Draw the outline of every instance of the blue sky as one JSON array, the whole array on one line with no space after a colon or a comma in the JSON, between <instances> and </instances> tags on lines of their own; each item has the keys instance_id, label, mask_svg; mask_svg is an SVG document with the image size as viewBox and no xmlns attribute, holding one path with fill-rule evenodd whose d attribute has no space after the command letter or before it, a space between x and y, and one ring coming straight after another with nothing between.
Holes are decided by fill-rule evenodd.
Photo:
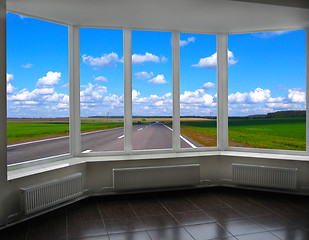
<instances>
[{"instance_id":1,"label":"blue sky","mask_svg":"<svg viewBox=\"0 0 309 240\"><path fill-rule=\"evenodd\" d=\"M305 30L294 31L229 35L229 115L240 116L265 113L280 110L294 110L305 109ZM7 69L8 117L69 117L68 60L68 27L39 20L8 13L7 18ZM81 28L80 32L81 94L81 117L98 115L123 116L123 30L90 29ZM132 31L132 75L133 115L172 115L172 49L170 32ZM217 111L216 95L217 91L216 46L216 35L180 33L180 71L181 115L216 115Z\"/></svg>"}]
</instances>

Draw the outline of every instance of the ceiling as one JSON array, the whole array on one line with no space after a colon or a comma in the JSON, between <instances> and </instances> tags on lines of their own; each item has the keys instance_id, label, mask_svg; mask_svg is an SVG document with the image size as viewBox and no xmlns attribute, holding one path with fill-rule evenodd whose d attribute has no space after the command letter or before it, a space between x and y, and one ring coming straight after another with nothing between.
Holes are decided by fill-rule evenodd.
<instances>
[{"instance_id":1,"label":"ceiling","mask_svg":"<svg viewBox=\"0 0 309 240\"><path fill-rule=\"evenodd\" d=\"M298 4L288 4L294 1L280 0L257 0L253 1L237 0L7 0L7 9L10 11L70 25L75 25L114 28L128 28L168 30L176 30L184 32L229 33L236 33L258 31L266 31L290 29L309 27L309 9ZM285 3L284 6L278 6L280 2ZM295 3L300 3L305 1L295 1Z\"/></svg>"}]
</instances>

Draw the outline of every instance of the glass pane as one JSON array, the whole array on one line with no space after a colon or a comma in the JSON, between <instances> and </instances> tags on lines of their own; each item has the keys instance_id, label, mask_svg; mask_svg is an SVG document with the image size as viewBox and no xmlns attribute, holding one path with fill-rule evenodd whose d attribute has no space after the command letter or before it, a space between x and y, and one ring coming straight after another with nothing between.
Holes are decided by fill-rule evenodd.
<instances>
[{"instance_id":1,"label":"glass pane","mask_svg":"<svg viewBox=\"0 0 309 240\"><path fill-rule=\"evenodd\" d=\"M80 79L81 89L80 93L81 109L81 149L83 153L107 151L123 151L124 147L124 139L123 116L124 112L123 97L123 62L122 58L123 54L123 30L97 29L82 28L80 31L81 75Z\"/></svg>"},{"instance_id":2,"label":"glass pane","mask_svg":"<svg viewBox=\"0 0 309 240\"><path fill-rule=\"evenodd\" d=\"M7 123L7 150L8 164L17 163L37 159L65 154L69 152L69 120L68 55L68 27L11 13L7 13Z\"/></svg>"},{"instance_id":3,"label":"glass pane","mask_svg":"<svg viewBox=\"0 0 309 240\"><path fill-rule=\"evenodd\" d=\"M180 103L181 148L210 147L217 147L217 142L217 70L216 35L196 34L181 33L180 36Z\"/></svg>"},{"instance_id":4,"label":"glass pane","mask_svg":"<svg viewBox=\"0 0 309 240\"><path fill-rule=\"evenodd\" d=\"M305 91L306 85L306 41L305 30L298 30L296 31L283 31L233 35L229 36L229 48L235 57L235 64L230 64L229 73L229 146L255 148L306 151L306 95Z\"/></svg>"},{"instance_id":5,"label":"glass pane","mask_svg":"<svg viewBox=\"0 0 309 240\"><path fill-rule=\"evenodd\" d=\"M154 149L163 149L172 148L172 59L172 48L171 44L172 34L168 32L134 31L132 31L132 82L133 120L133 141L132 145L134 150Z\"/></svg>"}]
</instances>

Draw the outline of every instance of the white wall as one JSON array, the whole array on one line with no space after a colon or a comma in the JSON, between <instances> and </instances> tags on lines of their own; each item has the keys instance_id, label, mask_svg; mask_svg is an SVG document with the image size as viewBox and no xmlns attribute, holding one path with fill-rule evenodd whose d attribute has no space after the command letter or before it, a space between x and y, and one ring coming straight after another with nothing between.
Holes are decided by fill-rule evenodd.
<instances>
[{"instance_id":1,"label":"white wall","mask_svg":"<svg viewBox=\"0 0 309 240\"><path fill-rule=\"evenodd\" d=\"M232 178L232 163L242 163L260 165L297 168L299 169L298 180L298 191L293 193L309 194L309 162L302 161L273 159L247 157L225 156L201 156L199 157L191 157L171 158L147 160L108 161L84 163L77 165L30 176L9 181L8 185L2 184L0 190L1 194L0 203L1 209L7 209L7 213L2 211L1 220L6 223L8 216L20 213L20 207L19 203L20 197L19 192L19 188L33 185L53 179L79 172L83 173L84 179L84 187L89 190L86 194L101 194L106 193L106 190L102 191L103 188L112 186L112 168L131 167L156 166L197 163L201 165L201 180L210 180L210 184L217 185L229 185L233 186L232 182L225 181ZM8 197L3 197L2 193L9 191ZM10 218L9 221L14 221L19 219ZM205 186L209 185L206 182Z\"/></svg>"}]
</instances>

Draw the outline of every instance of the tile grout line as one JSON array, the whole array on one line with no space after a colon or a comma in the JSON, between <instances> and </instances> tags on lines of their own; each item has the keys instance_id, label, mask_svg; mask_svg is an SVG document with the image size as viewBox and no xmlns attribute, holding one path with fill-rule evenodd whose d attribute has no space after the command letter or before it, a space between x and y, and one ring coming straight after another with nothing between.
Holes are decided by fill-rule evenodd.
<instances>
[{"instance_id":1,"label":"tile grout line","mask_svg":"<svg viewBox=\"0 0 309 240\"><path fill-rule=\"evenodd\" d=\"M68 225L68 214L67 207L65 208L66 220L66 239L68 240L69 238Z\"/></svg>"},{"instance_id":2,"label":"tile grout line","mask_svg":"<svg viewBox=\"0 0 309 240\"><path fill-rule=\"evenodd\" d=\"M106 231L106 235L108 238L109 239L110 239L107 229L103 216L101 212L101 210L99 206L99 203L96 197L96 206L97 210L99 210L100 215L104 226Z\"/></svg>"},{"instance_id":3,"label":"tile grout line","mask_svg":"<svg viewBox=\"0 0 309 240\"><path fill-rule=\"evenodd\" d=\"M30 224L28 222L26 236L25 235L25 240L27 240L29 235L30 228Z\"/></svg>"},{"instance_id":4,"label":"tile grout line","mask_svg":"<svg viewBox=\"0 0 309 240\"><path fill-rule=\"evenodd\" d=\"M232 209L238 213L246 219L254 223L260 227L266 230L264 231L267 232L279 239L280 239L269 230L268 230L259 224L255 222L256 221L249 219L251 218L246 216L242 214L236 209L235 209L229 204L222 199L217 196L214 196L219 199ZM273 213L273 215L279 215L277 216L281 217L280 215L270 209L255 201L247 197L245 198L250 202L257 204L257 205L266 209ZM256 217L271 216L269 215L262 215L260 216L254 216ZM248 234L244 234L242 235L247 235ZM218 223L220 226L222 225ZM252 218L254 218L255 217L250 217ZM283 218L286 220L288 219ZM232 235L235 237L237 236ZM242 236L241 235L237 235L240 236Z\"/></svg>"},{"instance_id":5,"label":"tile grout line","mask_svg":"<svg viewBox=\"0 0 309 240\"><path fill-rule=\"evenodd\" d=\"M126 200L129 205L129 206L137 218L139 222L140 222L144 229L150 239L152 239L145 227L145 226L142 222L139 217L136 213L129 200Z\"/></svg>"},{"instance_id":6,"label":"tile grout line","mask_svg":"<svg viewBox=\"0 0 309 240\"><path fill-rule=\"evenodd\" d=\"M202 209L196 205L193 201L186 197L184 197L199 209L206 215L212 219L213 219L215 223L221 227L227 232L230 234L231 234L231 236L236 238L236 236L234 235L226 229L215 219L214 219L210 216ZM218 197L214 195L214 198L215 196L218 200L222 201L222 200L218 198ZM221 209L225 209L223 208L218 208Z\"/></svg>"},{"instance_id":7,"label":"tile grout line","mask_svg":"<svg viewBox=\"0 0 309 240\"><path fill-rule=\"evenodd\" d=\"M194 236L189 232L188 231L185 227L186 226L181 225L180 223L174 216L163 204L160 200L156 198L156 199L161 205L172 217L185 231L190 235L188 236L191 236L193 240L195 240ZM185 196L184 197L185 199Z\"/></svg>"}]
</instances>

